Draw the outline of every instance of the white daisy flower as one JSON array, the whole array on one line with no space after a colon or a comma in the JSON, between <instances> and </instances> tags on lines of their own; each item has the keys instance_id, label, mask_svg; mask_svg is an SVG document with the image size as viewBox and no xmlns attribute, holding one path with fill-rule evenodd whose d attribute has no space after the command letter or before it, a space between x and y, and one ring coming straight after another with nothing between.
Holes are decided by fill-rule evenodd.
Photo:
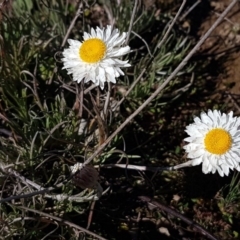
<instances>
[{"instance_id":1,"label":"white daisy flower","mask_svg":"<svg viewBox=\"0 0 240 240\"><path fill-rule=\"evenodd\" d=\"M67 69L68 74L73 74L73 81L77 81L79 83L84 79L84 83L91 81L102 89L104 88L104 83L109 82L116 83L116 78L125 73L119 68L124 67L129 67L130 65L127 61L123 61L118 58L130 52L130 47L128 46L121 47L124 43L126 39L127 33L123 32L120 36L119 30L117 29L112 30L112 26L107 26L107 28L101 29L97 27L96 30L91 29L91 34L84 32L83 38L83 42L78 41L76 40L68 39L69 47L62 52L64 57L62 60L64 65L63 69Z\"/></svg>"},{"instance_id":2,"label":"white daisy flower","mask_svg":"<svg viewBox=\"0 0 240 240\"><path fill-rule=\"evenodd\" d=\"M229 175L229 169L240 171L240 117L233 117L233 112L226 114L216 110L212 111L210 109L207 113L203 112L200 117L194 117L194 123L186 127L186 132L191 136L183 140L189 143L183 148L187 151L188 158L193 159L185 163L181 164L174 167L174 169L178 169L178 168L191 165L192 166L198 165L202 163L202 170L204 174L211 173L215 173L217 170L220 176Z\"/></svg>"}]
</instances>

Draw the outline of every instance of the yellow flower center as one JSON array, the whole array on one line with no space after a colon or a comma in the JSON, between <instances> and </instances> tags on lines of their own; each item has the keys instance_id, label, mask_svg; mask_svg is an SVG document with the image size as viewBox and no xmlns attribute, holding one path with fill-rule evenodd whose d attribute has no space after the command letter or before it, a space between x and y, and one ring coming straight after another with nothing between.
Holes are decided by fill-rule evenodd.
<instances>
[{"instance_id":1,"label":"yellow flower center","mask_svg":"<svg viewBox=\"0 0 240 240\"><path fill-rule=\"evenodd\" d=\"M204 141L205 147L207 151L213 154L217 154L220 155L226 153L231 147L232 143L232 139L230 133L225 130L221 128L217 128L210 130L206 135Z\"/></svg>"},{"instance_id":2,"label":"yellow flower center","mask_svg":"<svg viewBox=\"0 0 240 240\"><path fill-rule=\"evenodd\" d=\"M85 62L90 63L95 63L101 60L105 55L107 47L103 41L97 38L92 38L83 42L79 50L79 54L81 59Z\"/></svg>"}]
</instances>

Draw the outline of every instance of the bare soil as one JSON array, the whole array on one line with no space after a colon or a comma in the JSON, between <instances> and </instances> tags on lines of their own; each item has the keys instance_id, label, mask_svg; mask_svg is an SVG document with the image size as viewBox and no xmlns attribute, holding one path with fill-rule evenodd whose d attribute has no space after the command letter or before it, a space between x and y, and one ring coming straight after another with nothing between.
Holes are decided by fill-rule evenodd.
<instances>
[{"instance_id":1,"label":"bare soil","mask_svg":"<svg viewBox=\"0 0 240 240\"><path fill-rule=\"evenodd\" d=\"M222 65L218 67L222 67L221 72L222 74L218 77L222 82L220 88L224 88L228 91L234 96L238 95L239 98L240 94L240 32L240 5L238 2L233 9L225 18L222 22L214 31L211 36L206 41L202 46L201 50L209 53L209 55L214 54L218 58L225 56L225 61ZM211 13L202 24L199 31L200 36L204 34L212 25L220 14L224 11L231 1L232 0L227 0L215 1L213 0L209 2L212 9ZM240 113L238 108L237 110L239 114Z\"/></svg>"}]
</instances>

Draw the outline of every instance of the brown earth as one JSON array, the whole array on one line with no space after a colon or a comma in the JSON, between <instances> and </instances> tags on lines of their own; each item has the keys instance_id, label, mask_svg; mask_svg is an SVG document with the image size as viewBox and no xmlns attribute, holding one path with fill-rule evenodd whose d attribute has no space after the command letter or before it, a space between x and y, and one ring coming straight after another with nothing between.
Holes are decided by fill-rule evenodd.
<instances>
[{"instance_id":1,"label":"brown earth","mask_svg":"<svg viewBox=\"0 0 240 240\"><path fill-rule=\"evenodd\" d=\"M225 87L227 91L230 91L231 95L240 98L240 3L235 5L235 6L225 18L222 22L214 31L211 35L206 41L203 45L201 50L206 51L210 54L214 54L218 57L226 56L226 60L223 64L222 69L222 73L219 77L222 81L222 88ZM218 17L226 8L230 4L231 0L222 0L220 1L210 1L210 6L213 8L209 15L206 19L201 26L199 31L199 35L203 35L212 25ZM238 114L240 113L239 108L235 103L235 107L237 107Z\"/></svg>"}]
</instances>

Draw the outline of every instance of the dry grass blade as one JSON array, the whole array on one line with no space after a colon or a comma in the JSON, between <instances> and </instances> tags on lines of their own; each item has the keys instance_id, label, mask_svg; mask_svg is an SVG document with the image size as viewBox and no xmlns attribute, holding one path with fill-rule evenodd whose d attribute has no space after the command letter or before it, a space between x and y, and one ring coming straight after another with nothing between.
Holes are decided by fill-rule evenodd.
<instances>
[{"instance_id":1,"label":"dry grass blade","mask_svg":"<svg viewBox=\"0 0 240 240\"><path fill-rule=\"evenodd\" d=\"M194 228L198 230L198 231L209 239L214 240L219 240L215 237L205 229L203 227L184 216L173 209L164 205L161 203L150 198L146 196L141 196L138 198L144 202L146 202L149 206L158 208L165 211L166 212L176 217L181 219L183 221L190 225Z\"/></svg>"},{"instance_id":2,"label":"dry grass blade","mask_svg":"<svg viewBox=\"0 0 240 240\"><path fill-rule=\"evenodd\" d=\"M219 17L211 27L204 35L195 46L187 55L178 66L170 75L164 82L163 84L159 86L155 92L133 113L120 125L116 131L112 133L100 147L86 160L84 164L88 164L105 148L120 131L136 116L161 92L168 84L177 74L187 63L189 60L196 52L203 43L210 35L213 31L235 5L238 1L237 0L233 0L225 10Z\"/></svg>"},{"instance_id":3,"label":"dry grass blade","mask_svg":"<svg viewBox=\"0 0 240 240\"><path fill-rule=\"evenodd\" d=\"M83 232L97 239L102 240L106 240L106 239L86 229L67 220L65 220L61 218L54 216L51 215L38 210L32 209L22 206L17 206L15 207L26 211L27 211L35 213L41 216L43 216L47 217L56 221L60 224L67 225L72 228L74 228Z\"/></svg>"}]
</instances>

